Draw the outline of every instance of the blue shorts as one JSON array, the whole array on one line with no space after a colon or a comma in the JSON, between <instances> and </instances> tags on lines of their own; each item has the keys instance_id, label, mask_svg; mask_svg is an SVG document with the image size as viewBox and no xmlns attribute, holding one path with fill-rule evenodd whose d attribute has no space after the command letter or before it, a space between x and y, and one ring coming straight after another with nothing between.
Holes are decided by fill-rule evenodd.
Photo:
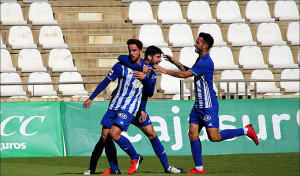
<instances>
[{"instance_id":1,"label":"blue shorts","mask_svg":"<svg viewBox=\"0 0 300 176\"><path fill-rule=\"evenodd\" d=\"M219 128L219 118L218 113L219 109L217 107L207 108L201 109L193 107L193 108L190 114L189 123L192 123L200 125L202 124L203 125L207 128Z\"/></svg>"},{"instance_id":2,"label":"blue shorts","mask_svg":"<svg viewBox=\"0 0 300 176\"><path fill-rule=\"evenodd\" d=\"M137 127L142 127L147 126L152 124L152 122L148 114L146 112L146 120L142 122L139 121L141 115L140 114L139 112L136 117L131 123L132 124L136 126Z\"/></svg>"},{"instance_id":3,"label":"blue shorts","mask_svg":"<svg viewBox=\"0 0 300 176\"><path fill-rule=\"evenodd\" d=\"M106 113L105 114L102 119L101 124L102 125L108 128L111 128L113 124L114 124L120 127L121 129L122 130L126 132L127 131L130 124L134 119L135 117L130 113L126 111L115 111L108 109Z\"/></svg>"}]
</instances>

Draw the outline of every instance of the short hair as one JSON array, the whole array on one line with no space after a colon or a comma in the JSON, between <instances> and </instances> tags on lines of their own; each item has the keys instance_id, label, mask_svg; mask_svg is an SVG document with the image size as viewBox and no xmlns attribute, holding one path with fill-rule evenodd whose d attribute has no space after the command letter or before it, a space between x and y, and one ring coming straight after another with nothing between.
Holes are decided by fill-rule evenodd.
<instances>
[{"instance_id":1,"label":"short hair","mask_svg":"<svg viewBox=\"0 0 300 176\"><path fill-rule=\"evenodd\" d=\"M159 48L153 45L152 45L148 47L145 52L145 59L149 58L148 57L148 55L154 56L156 54L163 54L162 50Z\"/></svg>"},{"instance_id":2,"label":"short hair","mask_svg":"<svg viewBox=\"0 0 300 176\"><path fill-rule=\"evenodd\" d=\"M214 40L212 36L208 33L200 32L198 37L202 37L204 42L208 45L207 51L208 50L213 46L214 42Z\"/></svg>"},{"instance_id":3,"label":"short hair","mask_svg":"<svg viewBox=\"0 0 300 176\"><path fill-rule=\"evenodd\" d=\"M143 44L140 40L136 39L129 39L127 42L127 44L128 46L132 44L135 44L139 49L140 50L144 49L143 48Z\"/></svg>"}]
</instances>

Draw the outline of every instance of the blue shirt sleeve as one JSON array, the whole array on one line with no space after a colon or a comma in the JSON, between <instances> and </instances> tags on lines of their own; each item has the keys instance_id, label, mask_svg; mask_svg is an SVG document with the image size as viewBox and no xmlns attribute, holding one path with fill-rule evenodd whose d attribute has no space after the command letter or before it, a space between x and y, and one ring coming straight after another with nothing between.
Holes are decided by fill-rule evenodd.
<instances>
[{"instance_id":1,"label":"blue shirt sleeve","mask_svg":"<svg viewBox=\"0 0 300 176\"><path fill-rule=\"evenodd\" d=\"M113 67L102 82L100 82L98 86L96 88L92 94L92 95L88 98L92 100L108 86L110 82L116 80L120 75L121 77L122 71L122 69L121 64L118 63L113 66Z\"/></svg>"},{"instance_id":2,"label":"blue shirt sleeve","mask_svg":"<svg viewBox=\"0 0 300 176\"><path fill-rule=\"evenodd\" d=\"M209 72L209 71L214 68L210 68L213 67L213 66L214 65L206 60L199 60L193 67L189 69L194 75L202 75Z\"/></svg>"},{"instance_id":3,"label":"blue shirt sleeve","mask_svg":"<svg viewBox=\"0 0 300 176\"><path fill-rule=\"evenodd\" d=\"M131 63L129 57L130 56L124 55L120 55L118 58L119 61L124 65L125 65L125 66L137 71L143 72L143 66L136 63Z\"/></svg>"}]
</instances>

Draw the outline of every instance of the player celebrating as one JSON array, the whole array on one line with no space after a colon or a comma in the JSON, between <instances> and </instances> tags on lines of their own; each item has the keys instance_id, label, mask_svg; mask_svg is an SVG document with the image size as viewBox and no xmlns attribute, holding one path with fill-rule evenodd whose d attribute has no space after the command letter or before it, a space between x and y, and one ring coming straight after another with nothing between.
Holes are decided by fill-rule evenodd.
<instances>
[{"instance_id":1,"label":"player celebrating","mask_svg":"<svg viewBox=\"0 0 300 176\"><path fill-rule=\"evenodd\" d=\"M228 139L243 135L246 135L252 139L257 146L259 144L257 136L253 128L253 125L249 124L244 128L223 130L219 132L219 116L218 118L219 105L217 99L216 94L213 88L213 79L214 65L212 60L209 54L209 49L213 46L214 40L210 34L204 33L200 33L194 45L195 47L195 51L199 56L192 68L186 67L169 55L165 55L171 63L175 64L181 71L177 72L167 70L157 65L153 66L159 70L163 73L176 77L181 78L185 78L189 77L194 76L195 99L195 103L193 107L189 116L189 136L191 147L191 149L195 164L195 168L186 173L189 174L200 174L207 173L203 167L202 158L202 150L201 143L199 138L199 134L202 128L205 126L209 139L213 142L217 142Z\"/></svg>"},{"instance_id":2,"label":"player celebrating","mask_svg":"<svg viewBox=\"0 0 300 176\"><path fill-rule=\"evenodd\" d=\"M118 77L118 86L114 91L107 111L103 117L101 123L103 125L101 137L98 143L102 143L106 146L106 153L108 157L111 168L109 170L109 174L119 174L121 173L117 163L116 156L112 151L115 151L114 145L111 139L113 139L131 158L131 165L128 174L133 174L138 169L139 165L143 158L138 154L136 152L134 148L128 139L120 134L123 131L127 131L129 125L134 119L139 109L142 96L142 90L145 93L153 94L154 89L149 80L149 76L139 80L135 78L133 70L125 66L120 63L116 63L106 77L97 87L91 96L83 104L84 108L89 108L94 98L107 87L110 82L116 80ZM131 39L127 41L129 53L130 62L135 62L142 65L149 65L139 58L142 53L143 43L135 39ZM106 141L108 145L105 145ZM92 161L95 158L91 158ZM90 167L90 173L92 171Z\"/></svg>"}]
</instances>

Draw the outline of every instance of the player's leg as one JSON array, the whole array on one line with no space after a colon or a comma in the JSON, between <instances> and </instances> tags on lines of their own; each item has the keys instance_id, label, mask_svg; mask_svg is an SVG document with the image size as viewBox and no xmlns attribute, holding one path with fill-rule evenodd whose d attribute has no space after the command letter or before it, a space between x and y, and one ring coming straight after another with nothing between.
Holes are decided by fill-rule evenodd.
<instances>
[{"instance_id":1,"label":"player's leg","mask_svg":"<svg viewBox=\"0 0 300 176\"><path fill-rule=\"evenodd\" d=\"M114 143L111 137L108 135L106 139L105 146L105 151L108 161L110 165L110 167L107 171L100 174L101 175L116 175L121 174L120 170L118 166L117 155L117 151Z\"/></svg>"},{"instance_id":2,"label":"player's leg","mask_svg":"<svg viewBox=\"0 0 300 176\"><path fill-rule=\"evenodd\" d=\"M95 146L91 156L89 165L90 165L88 170L83 174L86 175L94 174L96 169L97 163L102 154L104 146L105 146L105 142L107 135L110 129L103 127L101 136L99 140Z\"/></svg>"}]
</instances>

